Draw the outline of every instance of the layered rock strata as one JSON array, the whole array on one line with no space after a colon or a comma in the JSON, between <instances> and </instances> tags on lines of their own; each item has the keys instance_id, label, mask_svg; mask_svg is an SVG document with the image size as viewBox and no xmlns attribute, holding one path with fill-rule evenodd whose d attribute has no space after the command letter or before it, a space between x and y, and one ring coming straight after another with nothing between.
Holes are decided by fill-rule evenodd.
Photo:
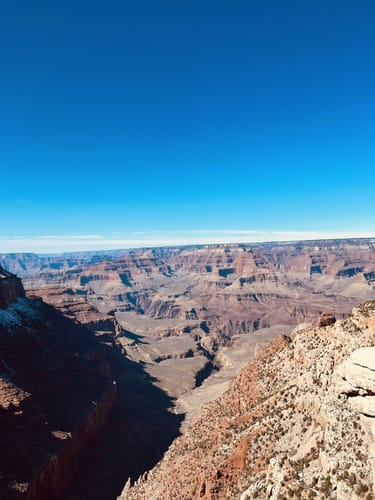
<instances>
[{"instance_id":1,"label":"layered rock strata","mask_svg":"<svg viewBox=\"0 0 375 500\"><path fill-rule=\"evenodd\" d=\"M151 320L172 320L182 326L180 330L166 327L162 334L180 334L195 321L199 324L195 334L205 338L207 332L213 340L213 346L224 344L234 335L241 333L251 333L259 329L282 324L290 325L311 321L325 311L339 318L349 313L352 307L361 301L374 298L375 254L373 240L363 240L334 240L283 244L279 243L250 245L220 245L124 251L111 254L85 254L42 257L38 256L12 254L0 256L0 261L9 266L9 270L19 270L24 277L26 288L58 307L65 313L87 324L92 323L93 329L99 330L95 324L119 313L136 313L143 325L142 316ZM142 334L141 327L132 333ZM154 324L150 331L159 331Z\"/></svg>"}]
</instances>

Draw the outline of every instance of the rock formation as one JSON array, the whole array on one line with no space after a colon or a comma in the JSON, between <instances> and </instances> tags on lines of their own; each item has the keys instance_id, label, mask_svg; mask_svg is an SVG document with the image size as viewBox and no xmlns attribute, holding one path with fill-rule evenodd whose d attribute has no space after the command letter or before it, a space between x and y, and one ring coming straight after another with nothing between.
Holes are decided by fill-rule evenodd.
<instances>
[{"instance_id":1,"label":"rock formation","mask_svg":"<svg viewBox=\"0 0 375 500\"><path fill-rule=\"evenodd\" d=\"M5 309L19 297L24 297L25 293L21 280L12 274L0 267L0 309Z\"/></svg>"},{"instance_id":2,"label":"rock formation","mask_svg":"<svg viewBox=\"0 0 375 500\"><path fill-rule=\"evenodd\" d=\"M234 498L239 495L262 498L266 486L269 495L279 498L290 493L285 484L292 484L295 497L316 492L308 482L315 473L318 487L322 488L328 445L312 445L319 450L319 460L314 458L301 477L293 474L302 451L293 436L301 436L303 409L319 419L319 398L324 396L314 387L315 379L323 379L326 368L319 365L325 358L316 344L308 355L297 339L328 338L328 333L355 330L364 317L343 321L355 304L375 298L375 246L373 240L334 240L285 244L219 245L39 256L31 254L0 255L0 262L22 275L28 299L24 299L22 286L16 278L4 272L2 301L0 346L17 350L19 339L29 349L35 339L56 361L50 361L57 378L56 395L60 387L69 392L76 381L80 387L85 387L80 378L69 379L67 373L94 371L107 388L112 376L116 381L117 403L109 425L103 427L113 403L106 405L100 443L84 438L87 454L72 450L67 444L80 443L79 439L65 440L63 448L69 457L74 456L79 472L60 500L109 500L118 495L127 478L134 479L155 465L178 434L184 416L186 429L202 405L221 395L228 386L228 380L258 352L258 359L243 371L228 393L205 410L198 426L187 432L182 452L177 441L152 478L127 492L137 498L174 498ZM5 357L3 391L19 399L19 406L6 410L8 415L31 414L33 422L50 421L41 397L35 391L44 375L39 375L38 384L26 384L32 374L20 371L30 364L25 360L15 368ZM51 332L61 327L51 328L49 315L80 332L75 338L85 338L87 355L70 343L71 354L61 362ZM350 409L361 414L361 419L370 418L373 406L370 392L365 387L349 392L346 384L339 399L350 398ZM170 480L163 463L172 464L177 475L184 468L191 479L181 478L181 493L167 487ZM33 490L31 472L22 487L22 477L17 482L17 495L23 488L31 495L44 495L43 490ZM327 344L328 353L335 349L333 368L345 342L343 338L334 345ZM63 470L65 466L51 467L47 461L42 477L54 477L53 470ZM316 428L309 423L308 443L318 441ZM278 413L285 424L273 435L271 431ZM337 478L333 482L333 493L348 494ZM264 351L261 341L274 339L280 333L286 334ZM305 380L303 371L316 363L316 374ZM357 348L369 346L353 341L341 359ZM277 377L284 364L291 369L283 380ZM285 454L287 469L275 465ZM295 381L284 395L283 387L289 379ZM338 370L335 384L341 387L343 377ZM296 416L292 433L285 425ZM304 384L311 392L309 399L299 384ZM300 322L291 343L288 335ZM103 393L99 391L92 399L101 402ZM247 479L257 472L256 486ZM22 375L13 379L7 367ZM215 411L222 413L223 420L216 420ZM334 420L325 406L325 418ZM37 297L54 306L48 309ZM283 473L282 485L274 486ZM293 442L294 454L286 449ZM232 408L223 410L221 401ZM236 394L236 383L243 393ZM55 493L50 481L48 488Z\"/></svg>"},{"instance_id":3,"label":"rock formation","mask_svg":"<svg viewBox=\"0 0 375 500\"><path fill-rule=\"evenodd\" d=\"M121 344L116 342L116 338L122 331L115 318L101 313L87 303L78 300L66 311L64 302L60 303L62 314L55 308L34 297L25 298L21 281L0 268L0 288L3 307L0 311L0 499L57 500L107 500L115 498L120 492L127 478L134 477L155 465L177 434L183 417L172 412L173 400L156 386L152 377L145 372L142 364L131 360L123 354ZM169 362L169 353L162 344L149 349L150 359L156 358L155 363ZM196 350L195 342L187 340L185 348L180 348L177 359L190 361ZM194 371L186 377L188 389L196 384ZM87 328L77 322L72 311L86 322ZM57 289L55 297L62 297Z\"/></svg>"},{"instance_id":4,"label":"rock formation","mask_svg":"<svg viewBox=\"0 0 375 500\"><path fill-rule=\"evenodd\" d=\"M251 332L279 324L295 325L304 322L310 322L324 312L328 312L341 319L356 303L375 297L375 246L373 240L330 240L288 244L220 245L123 251L93 254L89 253L44 257L27 254L7 254L0 256L0 262L10 270L19 272L27 288L73 317L87 324L92 318L94 323L118 312L134 312L138 315L157 320L163 319L178 320L182 331L193 319L200 323L195 334L204 337L206 331L215 341L215 345L223 344L234 335ZM144 333L141 326L135 333Z\"/></svg>"},{"instance_id":5,"label":"rock formation","mask_svg":"<svg viewBox=\"0 0 375 500\"><path fill-rule=\"evenodd\" d=\"M250 335L277 326L282 331L302 322L310 323L324 313L320 321L328 325L335 318L343 318L359 301L375 298L373 275L375 271L375 254L373 240L334 240L293 244L217 245L194 247L144 249L93 254L87 253L46 257L10 254L0 257L0 261L22 272L28 296L40 296L67 316L82 323L102 339L118 342L126 356L137 362L143 362L147 372L158 379L158 385L174 398L189 389L215 366L220 349L227 345L235 346L238 335ZM187 337L196 344L190 352L194 359L183 359L176 355L183 347ZM177 388L176 383L185 367L190 376L183 388ZM164 353L162 357L150 356L150 345L156 350ZM163 340L171 336L181 338L181 344ZM165 352L167 345L172 350Z\"/></svg>"},{"instance_id":6,"label":"rock formation","mask_svg":"<svg viewBox=\"0 0 375 500\"><path fill-rule=\"evenodd\" d=\"M73 478L78 461L82 453L105 425L112 411L116 398L116 388L112 381L111 369L105 346L98 343L87 329L68 319L40 300L31 300L24 297L24 290L19 279L0 268L0 440L1 447L0 460L0 498L6 500L21 498L32 500L56 499Z\"/></svg>"},{"instance_id":7,"label":"rock formation","mask_svg":"<svg viewBox=\"0 0 375 500\"><path fill-rule=\"evenodd\" d=\"M336 321L336 319L334 315L330 313L323 313L319 319L318 324L318 326L323 327L333 325Z\"/></svg>"},{"instance_id":8,"label":"rock formation","mask_svg":"<svg viewBox=\"0 0 375 500\"><path fill-rule=\"evenodd\" d=\"M297 329L290 337L280 336L267 346L260 349L256 358L240 372L227 391L218 399L208 404L187 431L173 443L163 459L147 476L142 478L132 487L129 482L119 500L197 499L241 499L328 498L344 500L374 499L375 477L374 455L375 445L375 361L375 300L355 309L350 317L325 326L307 326Z\"/></svg>"}]
</instances>

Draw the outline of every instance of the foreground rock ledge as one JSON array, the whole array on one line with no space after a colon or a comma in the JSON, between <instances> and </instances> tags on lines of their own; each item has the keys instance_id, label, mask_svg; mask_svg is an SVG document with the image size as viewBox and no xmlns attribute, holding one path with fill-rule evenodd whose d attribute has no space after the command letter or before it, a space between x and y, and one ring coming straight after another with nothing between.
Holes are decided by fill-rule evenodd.
<instances>
[{"instance_id":1,"label":"foreground rock ledge","mask_svg":"<svg viewBox=\"0 0 375 500\"><path fill-rule=\"evenodd\" d=\"M116 385L112 381L110 367L105 346L100 345L87 329L62 315L52 307L39 300L31 300L24 297L24 291L21 281L0 267L0 472L0 499L9 500L25 499L30 500L50 500L58 498L75 475L80 456L107 424L117 397Z\"/></svg>"},{"instance_id":2,"label":"foreground rock ledge","mask_svg":"<svg viewBox=\"0 0 375 500\"><path fill-rule=\"evenodd\" d=\"M174 442L161 462L145 477L141 478L132 487L128 482L119 500L162 499L258 499L311 498L350 500L374 499L375 415L375 302L368 302L353 310L352 317L326 326L297 329L290 338L280 336L241 371L226 393L203 409L200 415L186 433Z\"/></svg>"}]
</instances>

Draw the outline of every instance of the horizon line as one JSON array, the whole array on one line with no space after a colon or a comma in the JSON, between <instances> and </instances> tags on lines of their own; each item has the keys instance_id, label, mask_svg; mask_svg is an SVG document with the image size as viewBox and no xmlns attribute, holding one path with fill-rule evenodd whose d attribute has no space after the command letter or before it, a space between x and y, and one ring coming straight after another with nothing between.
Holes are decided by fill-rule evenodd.
<instances>
[{"instance_id":1,"label":"horizon line","mask_svg":"<svg viewBox=\"0 0 375 500\"><path fill-rule=\"evenodd\" d=\"M67 235L49 235L28 237L18 236L11 237L7 236L0 237L0 254L16 253L55 254L89 252L99 252L154 248L211 245L248 244L275 243L295 243L301 241L314 241L356 239L375 239L375 231L352 232L348 231L298 231L276 230L272 231L262 230L222 230L196 230L156 231L125 233L111 233L107 235L79 235L75 234Z\"/></svg>"}]
</instances>

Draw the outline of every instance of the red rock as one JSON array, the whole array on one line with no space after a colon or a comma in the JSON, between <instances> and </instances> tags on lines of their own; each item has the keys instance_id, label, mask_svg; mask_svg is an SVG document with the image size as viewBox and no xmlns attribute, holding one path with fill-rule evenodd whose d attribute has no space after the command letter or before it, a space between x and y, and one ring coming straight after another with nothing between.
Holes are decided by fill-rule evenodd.
<instances>
[{"instance_id":1,"label":"red rock","mask_svg":"<svg viewBox=\"0 0 375 500\"><path fill-rule=\"evenodd\" d=\"M106 424L116 400L116 388L112 381L104 346L100 345L89 331L77 323L63 316L53 308L40 301L25 299L21 281L1 269L0 292L3 307L0 311L0 442L1 446L0 461L0 498L8 499L25 498L29 500L49 500L58 497L75 474L78 461L83 452Z\"/></svg>"},{"instance_id":2,"label":"red rock","mask_svg":"<svg viewBox=\"0 0 375 500\"><path fill-rule=\"evenodd\" d=\"M318 326L320 327L324 327L332 325L336 322L336 320L335 316L331 313L323 313L320 317L318 322Z\"/></svg>"}]
</instances>

